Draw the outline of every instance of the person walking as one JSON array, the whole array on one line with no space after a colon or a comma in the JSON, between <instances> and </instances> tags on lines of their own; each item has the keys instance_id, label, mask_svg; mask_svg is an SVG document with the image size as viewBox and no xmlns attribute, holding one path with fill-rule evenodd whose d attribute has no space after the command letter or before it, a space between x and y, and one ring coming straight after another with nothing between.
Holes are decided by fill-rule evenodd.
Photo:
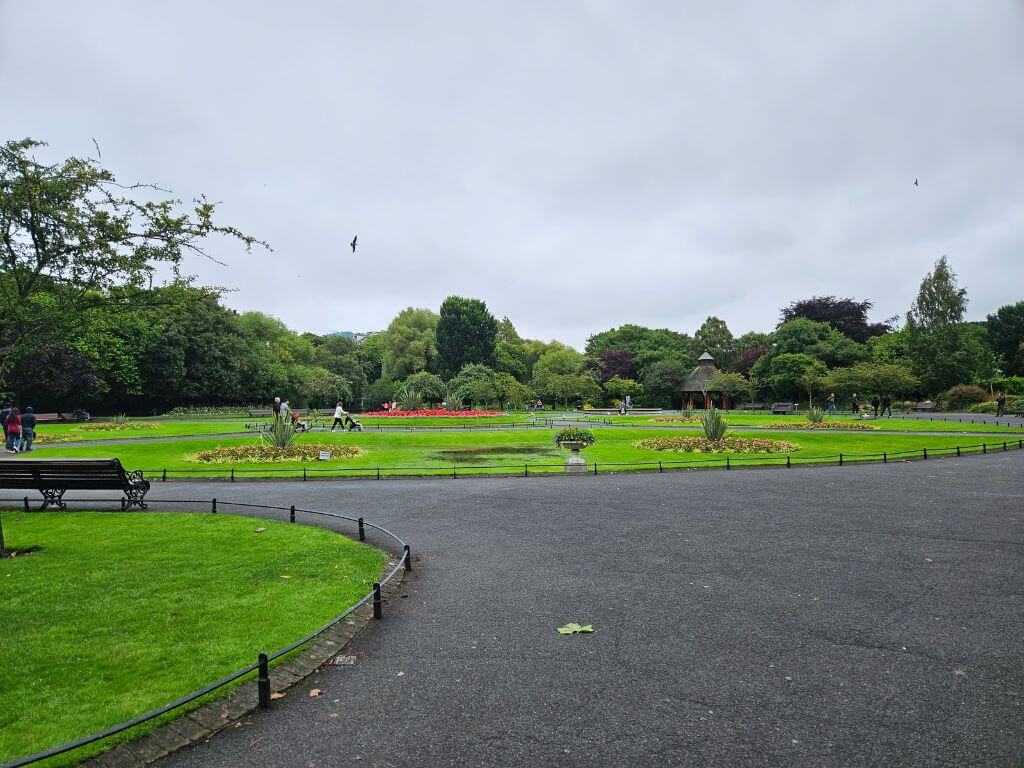
<instances>
[{"instance_id":1,"label":"person walking","mask_svg":"<svg viewBox=\"0 0 1024 768\"><path fill-rule=\"evenodd\" d=\"M275 419L280 416L282 404L282 400L281 397L275 397L272 407L272 414Z\"/></svg>"},{"instance_id":2,"label":"person walking","mask_svg":"<svg viewBox=\"0 0 1024 768\"><path fill-rule=\"evenodd\" d=\"M1005 393L1001 391L996 399L997 409L996 417L1000 417L1005 415L1005 411L1006 399Z\"/></svg>"},{"instance_id":3,"label":"person walking","mask_svg":"<svg viewBox=\"0 0 1024 768\"><path fill-rule=\"evenodd\" d=\"M13 407L10 411L7 420L7 433L13 454L19 453L21 440L21 421L20 412L17 407Z\"/></svg>"},{"instance_id":4,"label":"person walking","mask_svg":"<svg viewBox=\"0 0 1024 768\"><path fill-rule=\"evenodd\" d=\"M341 426L344 432L344 418L347 414L343 407L343 402L339 401L336 406L334 414L333 423L330 431L334 431L335 427Z\"/></svg>"},{"instance_id":5,"label":"person walking","mask_svg":"<svg viewBox=\"0 0 1024 768\"><path fill-rule=\"evenodd\" d=\"M830 393L827 399L827 407L829 416L833 416L836 411L836 397L835 393Z\"/></svg>"},{"instance_id":6,"label":"person walking","mask_svg":"<svg viewBox=\"0 0 1024 768\"><path fill-rule=\"evenodd\" d=\"M22 441L22 452L31 452L35 434L35 430L37 423L37 419L32 406L27 406L21 417Z\"/></svg>"},{"instance_id":7,"label":"person walking","mask_svg":"<svg viewBox=\"0 0 1024 768\"><path fill-rule=\"evenodd\" d=\"M873 409L875 419L878 418L879 412L880 401L877 395L874 395L871 400L870 403Z\"/></svg>"},{"instance_id":8,"label":"person walking","mask_svg":"<svg viewBox=\"0 0 1024 768\"><path fill-rule=\"evenodd\" d=\"M892 404L892 398L887 395L883 395L881 399L881 415L884 417L887 411L890 418L892 416L892 412L891 408Z\"/></svg>"},{"instance_id":9,"label":"person walking","mask_svg":"<svg viewBox=\"0 0 1024 768\"><path fill-rule=\"evenodd\" d=\"M861 405L857 394L853 392L851 399L851 408L852 414L856 417L859 413Z\"/></svg>"}]
</instances>

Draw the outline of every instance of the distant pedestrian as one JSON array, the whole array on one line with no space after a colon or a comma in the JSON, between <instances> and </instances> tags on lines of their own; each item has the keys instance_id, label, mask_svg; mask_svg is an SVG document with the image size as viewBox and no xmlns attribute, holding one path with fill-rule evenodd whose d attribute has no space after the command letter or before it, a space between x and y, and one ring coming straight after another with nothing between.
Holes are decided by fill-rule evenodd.
<instances>
[{"instance_id":1,"label":"distant pedestrian","mask_svg":"<svg viewBox=\"0 0 1024 768\"><path fill-rule=\"evenodd\" d=\"M330 431L334 431L335 427L341 426L344 431L344 419L347 414L343 407L343 402L339 401L336 406L334 414L333 424Z\"/></svg>"},{"instance_id":2,"label":"distant pedestrian","mask_svg":"<svg viewBox=\"0 0 1024 768\"><path fill-rule=\"evenodd\" d=\"M890 418L892 414L891 406L892 408L892 399L889 395L884 395L881 399L881 415L884 416L887 411Z\"/></svg>"},{"instance_id":3,"label":"distant pedestrian","mask_svg":"<svg viewBox=\"0 0 1024 768\"><path fill-rule=\"evenodd\" d=\"M627 394L625 397L625 406L627 411L633 408L632 402L631 395Z\"/></svg>"},{"instance_id":4,"label":"distant pedestrian","mask_svg":"<svg viewBox=\"0 0 1024 768\"><path fill-rule=\"evenodd\" d=\"M21 421L20 412L17 407L13 407L9 412L6 423L8 439L11 446L11 451L16 454L19 452L21 441Z\"/></svg>"},{"instance_id":5,"label":"distant pedestrian","mask_svg":"<svg viewBox=\"0 0 1024 768\"><path fill-rule=\"evenodd\" d=\"M873 396L870 402L871 406L872 406L875 418L878 418L879 412L880 401L878 396Z\"/></svg>"},{"instance_id":6,"label":"distant pedestrian","mask_svg":"<svg viewBox=\"0 0 1024 768\"><path fill-rule=\"evenodd\" d=\"M37 420L33 407L27 406L21 417L22 437L22 452L31 452L34 439Z\"/></svg>"},{"instance_id":7,"label":"distant pedestrian","mask_svg":"<svg viewBox=\"0 0 1024 768\"><path fill-rule=\"evenodd\" d=\"M996 399L997 409L996 417L1000 417L1005 415L1006 395L1001 391Z\"/></svg>"},{"instance_id":8,"label":"distant pedestrian","mask_svg":"<svg viewBox=\"0 0 1024 768\"><path fill-rule=\"evenodd\" d=\"M857 394L853 392L851 399L851 410L854 416L858 416L861 406L860 402Z\"/></svg>"},{"instance_id":9,"label":"distant pedestrian","mask_svg":"<svg viewBox=\"0 0 1024 768\"><path fill-rule=\"evenodd\" d=\"M272 414L275 419L280 416L282 404L282 399L279 397L275 397L272 407Z\"/></svg>"},{"instance_id":10,"label":"distant pedestrian","mask_svg":"<svg viewBox=\"0 0 1024 768\"><path fill-rule=\"evenodd\" d=\"M830 393L827 399L827 404L828 412L830 416L834 415L836 411L836 396L834 393Z\"/></svg>"}]
</instances>

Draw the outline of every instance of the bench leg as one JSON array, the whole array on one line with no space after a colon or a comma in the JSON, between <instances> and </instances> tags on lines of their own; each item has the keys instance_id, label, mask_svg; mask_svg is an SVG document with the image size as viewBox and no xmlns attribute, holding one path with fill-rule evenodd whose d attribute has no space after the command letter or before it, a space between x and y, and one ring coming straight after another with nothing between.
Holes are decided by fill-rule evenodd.
<instances>
[{"instance_id":1,"label":"bench leg","mask_svg":"<svg viewBox=\"0 0 1024 768\"><path fill-rule=\"evenodd\" d=\"M121 507L122 511L131 510L134 506L144 510L149 506L143 501L148 489L130 489L126 491L126 497L121 500Z\"/></svg>"},{"instance_id":2,"label":"bench leg","mask_svg":"<svg viewBox=\"0 0 1024 768\"><path fill-rule=\"evenodd\" d=\"M53 505L62 510L68 506L61 500L67 489L42 489L41 492L45 500L38 511L44 511L48 506Z\"/></svg>"}]
</instances>

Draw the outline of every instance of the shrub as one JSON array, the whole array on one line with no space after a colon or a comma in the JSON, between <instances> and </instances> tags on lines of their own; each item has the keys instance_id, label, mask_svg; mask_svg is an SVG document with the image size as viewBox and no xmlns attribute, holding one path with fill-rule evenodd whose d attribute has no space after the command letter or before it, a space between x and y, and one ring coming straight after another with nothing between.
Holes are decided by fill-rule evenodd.
<instances>
[{"instance_id":1,"label":"shrub","mask_svg":"<svg viewBox=\"0 0 1024 768\"><path fill-rule=\"evenodd\" d=\"M997 411L997 403L993 400L969 406L966 410L971 413L988 414L995 414ZM1007 396L1006 403L1006 410L1011 413L1017 411L1024 410L1024 396Z\"/></svg>"},{"instance_id":2,"label":"shrub","mask_svg":"<svg viewBox=\"0 0 1024 768\"><path fill-rule=\"evenodd\" d=\"M947 409L954 410L961 410L974 404L981 403L989 399L990 395L986 390L981 387L973 385L961 384L950 388L945 394L945 404Z\"/></svg>"},{"instance_id":3,"label":"shrub","mask_svg":"<svg viewBox=\"0 0 1024 768\"><path fill-rule=\"evenodd\" d=\"M403 409L409 411L415 411L421 409L423 402L421 391L413 385L407 384L401 388L399 395L399 401Z\"/></svg>"},{"instance_id":4,"label":"shrub","mask_svg":"<svg viewBox=\"0 0 1024 768\"><path fill-rule=\"evenodd\" d=\"M266 407L261 405L239 405L235 406L183 406L175 407L166 414L169 416L182 416L195 417L218 416L227 416L248 415L249 410L258 410Z\"/></svg>"},{"instance_id":5,"label":"shrub","mask_svg":"<svg viewBox=\"0 0 1024 768\"><path fill-rule=\"evenodd\" d=\"M824 424L828 415L827 410L819 407L812 407L814 406L808 408L804 415L807 420L811 425L820 426Z\"/></svg>"},{"instance_id":6,"label":"shrub","mask_svg":"<svg viewBox=\"0 0 1024 768\"><path fill-rule=\"evenodd\" d=\"M701 417L701 425L706 439L712 442L719 442L725 437L728 427L727 422L720 412L712 406L704 411Z\"/></svg>"},{"instance_id":7,"label":"shrub","mask_svg":"<svg viewBox=\"0 0 1024 768\"><path fill-rule=\"evenodd\" d=\"M568 427L557 433L554 438L554 442L559 445L565 442L575 442L584 444L586 446L592 445L595 441L594 433L589 430L576 427Z\"/></svg>"},{"instance_id":8,"label":"shrub","mask_svg":"<svg viewBox=\"0 0 1024 768\"><path fill-rule=\"evenodd\" d=\"M286 449L290 446L296 435L296 429L290 417L286 415L275 417L268 426L259 428L261 440L268 446L281 450Z\"/></svg>"}]
</instances>

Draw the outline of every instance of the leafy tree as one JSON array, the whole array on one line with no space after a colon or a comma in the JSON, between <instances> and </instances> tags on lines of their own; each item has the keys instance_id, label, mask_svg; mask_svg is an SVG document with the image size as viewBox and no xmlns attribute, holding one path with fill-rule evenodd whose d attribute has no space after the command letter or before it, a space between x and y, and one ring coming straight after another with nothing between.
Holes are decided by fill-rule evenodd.
<instances>
[{"instance_id":1,"label":"leafy tree","mask_svg":"<svg viewBox=\"0 0 1024 768\"><path fill-rule=\"evenodd\" d=\"M868 361L846 368L839 368L829 371L825 379L825 389L836 394L841 398L846 398L853 394L887 396L897 398L911 396L920 389L920 382L906 366Z\"/></svg>"},{"instance_id":2,"label":"leafy tree","mask_svg":"<svg viewBox=\"0 0 1024 768\"><path fill-rule=\"evenodd\" d=\"M302 384L298 389L298 395L312 407L323 408L333 408L338 401L351 402L353 394L349 383L341 376L325 371L324 373Z\"/></svg>"},{"instance_id":3,"label":"leafy tree","mask_svg":"<svg viewBox=\"0 0 1024 768\"><path fill-rule=\"evenodd\" d=\"M1024 300L1015 304L1002 306L993 314L988 315L986 322L989 342L996 353L1002 357L1005 365L1005 373L1012 375L1024 375Z\"/></svg>"},{"instance_id":4,"label":"leafy tree","mask_svg":"<svg viewBox=\"0 0 1024 768\"><path fill-rule=\"evenodd\" d=\"M368 385L361 400L360 407L366 410L377 410L386 402L393 402L398 391L398 386L396 382L381 378Z\"/></svg>"},{"instance_id":5,"label":"leafy tree","mask_svg":"<svg viewBox=\"0 0 1024 768\"><path fill-rule=\"evenodd\" d=\"M467 364L491 365L494 361L494 354L498 324L482 300L450 296L442 303L437 329L438 372L445 378L453 377Z\"/></svg>"},{"instance_id":6,"label":"leafy tree","mask_svg":"<svg viewBox=\"0 0 1024 768\"><path fill-rule=\"evenodd\" d=\"M748 399L752 398L752 388L750 383L742 374L724 371L718 371L708 384L708 392L719 392L734 401L740 397Z\"/></svg>"},{"instance_id":7,"label":"leafy tree","mask_svg":"<svg viewBox=\"0 0 1024 768\"><path fill-rule=\"evenodd\" d=\"M592 401L600 397L601 393L600 387L594 379L584 374L553 374L545 379L543 388L539 390L543 396L551 400L561 400L564 407L568 407L569 400L581 399L586 402Z\"/></svg>"},{"instance_id":8,"label":"leafy tree","mask_svg":"<svg viewBox=\"0 0 1024 768\"><path fill-rule=\"evenodd\" d=\"M370 382L375 382L382 377L384 358L388 343L387 333L374 333L366 338L357 347L356 353L366 380Z\"/></svg>"},{"instance_id":9,"label":"leafy tree","mask_svg":"<svg viewBox=\"0 0 1024 768\"><path fill-rule=\"evenodd\" d=\"M752 369L759 359L769 352L768 346L762 347L754 347L746 349L739 353L733 365L733 371L741 375L750 375Z\"/></svg>"},{"instance_id":10,"label":"leafy tree","mask_svg":"<svg viewBox=\"0 0 1024 768\"><path fill-rule=\"evenodd\" d=\"M496 335L496 343L504 342L516 345L521 345L525 342L519 335L510 319L506 316L498 323Z\"/></svg>"},{"instance_id":11,"label":"leafy tree","mask_svg":"<svg viewBox=\"0 0 1024 768\"><path fill-rule=\"evenodd\" d=\"M186 253L206 256L202 243L209 235L220 234L239 240L248 249L260 242L234 228L214 224L215 205L200 197L191 212L182 211L178 200L145 201L138 198L159 189L152 185L134 185L129 195L111 172L92 160L72 157L53 165L38 161L33 153L45 144L29 138L0 145L0 271L0 381L6 380L15 364L29 353L33 344L57 337L88 308L103 303L109 295L105 290L120 284L141 285L161 262L176 268Z\"/></svg>"},{"instance_id":12,"label":"leafy tree","mask_svg":"<svg viewBox=\"0 0 1024 768\"><path fill-rule=\"evenodd\" d=\"M315 364L345 379L350 384L352 391L352 397L355 401L361 396L368 383L359 354L359 346L351 339L340 336L333 336L327 338L317 337L310 341L314 344L315 354Z\"/></svg>"},{"instance_id":13,"label":"leafy tree","mask_svg":"<svg viewBox=\"0 0 1024 768\"><path fill-rule=\"evenodd\" d=\"M774 392L780 396L796 395L798 400L800 392L806 390L808 384L815 377L822 377L826 372L826 367L821 361L807 354L801 353L783 353L773 358L770 365L770 371L767 380Z\"/></svg>"},{"instance_id":14,"label":"leafy tree","mask_svg":"<svg viewBox=\"0 0 1024 768\"><path fill-rule=\"evenodd\" d=\"M604 385L605 392L611 397L620 400L624 400L627 395L633 398L639 397L643 392L643 388L640 383L632 379L615 376L606 381Z\"/></svg>"},{"instance_id":15,"label":"leafy tree","mask_svg":"<svg viewBox=\"0 0 1024 768\"><path fill-rule=\"evenodd\" d=\"M574 349L564 347L549 350L542 355L533 367L532 387L544 397L553 397L558 398L562 395L552 395L553 389L550 381L552 377L559 375L564 376L574 376L579 374L583 356Z\"/></svg>"},{"instance_id":16,"label":"leafy tree","mask_svg":"<svg viewBox=\"0 0 1024 768\"><path fill-rule=\"evenodd\" d=\"M448 388L465 402L478 406L489 405L497 402L502 393L499 384L498 373L488 366L476 363L470 363L463 367L456 376L449 381Z\"/></svg>"},{"instance_id":17,"label":"leafy tree","mask_svg":"<svg viewBox=\"0 0 1024 768\"><path fill-rule=\"evenodd\" d=\"M714 316L709 316L697 331L694 338L698 348L711 354L715 359L717 366L722 369L728 369L732 368L738 353L735 340L726 323L722 320Z\"/></svg>"},{"instance_id":18,"label":"leafy tree","mask_svg":"<svg viewBox=\"0 0 1024 768\"><path fill-rule=\"evenodd\" d=\"M95 374L91 363L82 355L65 345L57 343L47 343L34 348L14 371L12 381L21 402L26 405L35 405L37 409L58 408L69 410L84 404L100 391L101 381Z\"/></svg>"},{"instance_id":19,"label":"leafy tree","mask_svg":"<svg viewBox=\"0 0 1024 768\"><path fill-rule=\"evenodd\" d=\"M495 362L495 369L500 372L508 373L521 382L527 381L531 365L529 349L523 344L503 340L496 343L494 356Z\"/></svg>"},{"instance_id":20,"label":"leafy tree","mask_svg":"<svg viewBox=\"0 0 1024 768\"><path fill-rule=\"evenodd\" d=\"M691 369L682 365L675 360L670 359L656 362L647 367L643 375L643 387L646 400L652 404L663 406L674 406L681 401L680 388L688 376Z\"/></svg>"},{"instance_id":21,"label":"leafy tree","mask_svg":"<svg viewBox=\"0 0 1024 768\"><path fill-rule=\"evenodd\" d=\"M820 323L825 323L854 341L864 343L871 337L885 334L892 330L891 321L883 323L869 323L867 317L873 305L870 301L858 301L849 298L839 299L834 296L816 297L794 302L782 309L780 325L801 318Z\"/></svg>"},{"instance_id":22,"label":"leafy tree","mask_svg":"<svg viewBox=\"0 0 1024 768\"><path fill-rule=\"evenodd\" d=\"M652 329L635 325L624 325L619 328L595 334L588 338L585 351L588 356L598 356L607 349L625 349L633 353L637 377L643 381L647 367L657 362L671 360L687 370L692 369L695 359L692 348L693 341L688 335L665 329Z\"/></svg>"},{"instance_id":23,"label":"leafy tree","mask_svg":"<svg viewBox=\"0 0 1024 768\"><path fill-rule=\"evenodd\" d=\"M806 354L816 358L828 367L850 365L867 357L867 349L861 344L856 343L828 325L801 318L797 318L779 326L772 335L773 347L770 353L771 357L781 354Z\"/></svg>"},{"instance_id":24,"label":"leafy tree","mask_svg":"<svg viewBox=\"0 0 1024 768\"><path fill-rule=\"evenodd\" d=\"M444 382L436 375L425 371L421 371L408 377L403 384L405 388L414 390L419 393L423 401L429 403L439 403L444 400L446 391Z\"/></svg>"},{"instance_id":25,"label":"leafy tree","mask_svg":"<svg viewBox=\"0 0 1024 768\"><path fill-rule=\"evenodd\" d=\"M439 322L438 315L427 309L409 307L403 310L392 320L384 334L386 339L383 360L383 375L388 378L398 380L420 371L435 371L438 357L438 350L436 344L436 333Z\"/></svg>"},{"instance_id":26,"label":"leafy tree","mask_svg":"<svg viewBox=\"0 0 1024 768\"><path fill-rule=\"evenodd\" d=\"M630 379L635 379L636 375L633 353L627 349L606 349L600 353L600 369L599 373L601 382L606 384L611 378Z\"/></svg>"}]
</instances>

